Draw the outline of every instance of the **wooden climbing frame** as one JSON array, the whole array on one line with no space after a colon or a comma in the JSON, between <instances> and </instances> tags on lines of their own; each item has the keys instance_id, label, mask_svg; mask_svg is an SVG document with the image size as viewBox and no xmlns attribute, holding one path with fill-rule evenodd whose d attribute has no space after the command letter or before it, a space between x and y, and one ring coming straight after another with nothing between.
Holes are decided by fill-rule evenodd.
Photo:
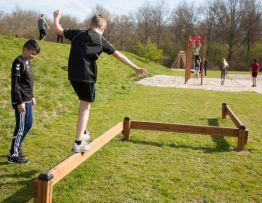
<instances>
[{"instance_id":1,"label":"wooden climbing frame","mask_svg":"<svg viewBox=\"0 0 262 203\"><path fill-rule=\"evenodd\" d=\"M204 61L203 61L205 58L206 46L205 39L202 37L189 37L187 43L186 56L186 60L185 77L185 84L187 83L191 76L192 61L193 51L193 45L201 45L201 56L202 62L200 68L201 76L201 80L200 84L202 85L203 84L204 70Z\"/></svg>"}]
</instances>

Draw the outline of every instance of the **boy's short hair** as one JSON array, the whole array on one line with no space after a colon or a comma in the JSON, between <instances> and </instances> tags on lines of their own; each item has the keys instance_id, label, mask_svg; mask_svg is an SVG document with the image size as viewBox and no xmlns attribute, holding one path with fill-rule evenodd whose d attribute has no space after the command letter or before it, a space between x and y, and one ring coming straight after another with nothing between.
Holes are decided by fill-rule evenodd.
<instances>
[{"instance_id":1,"label":"boy's short hair","mask_svg":"<svg viewBox=\"0 0 262 203\"><path fill-rule=\"evenodd\" d=\"M103 28L101 27L106 26L107 23L105 17L101 14L95 14L91 19L91 27L99 28Z\"/></svg>"},{"instance_id":2,"label":"boy's short hair","mask_svg":"<svg viewBox=\"0 0 262 203\"><path fill-rule=\"evenodd\" d=\"M252 60L256 63L257 63L257 60L255 59Z\"/></svg>"},{"instance_id":3,"label":"boy's short hair","mask_svg":"<svg viewBox=\"0 0 262 203\"><path fill-rule=\"evenodd\" d=\"M29 40L24 44L23 49L25 49L25 48L29 50L36 51L38 55L40 52L40 47L38 43L36 43L38 42L32 39L31 39Z\"/></svg>"}]
</instances>

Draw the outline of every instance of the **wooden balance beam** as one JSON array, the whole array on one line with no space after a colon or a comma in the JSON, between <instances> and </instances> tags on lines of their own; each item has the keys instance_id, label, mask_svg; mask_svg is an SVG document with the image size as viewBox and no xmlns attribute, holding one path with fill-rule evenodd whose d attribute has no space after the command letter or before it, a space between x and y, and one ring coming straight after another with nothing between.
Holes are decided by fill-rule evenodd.
<instances>
[{"instance_id":1,"label":"wooden balance beam","mask_svg":"<svg viewBox=\"0 0 262 203\"><path fill-rule=\"evenodd\" d=\"M72 155L50 170L46 173L43 173L39 175L38 179L34 184L34 203L51 203L52 201L52 189L54 185L67 175L78 166L86 160L107 143L123 131L123 122L120 122L107 131L90 143L90 151L89 151L85 153L76 153Z\"/></svg>"},{"instance_id":2,"label":"wooden balance beam","mask_svg":"<svg viewBox=\"0 0 262 203\"><path fill-rule=\"evenodd\" d=\"M142 130L163 131L172 132L185 133L196 134L216 136L224 136L237 137L237 151L244 151L244 147L247 143L248 137L248 131L241 121L225 102L222 105L222 118L225 119L227 114L229 116L237 128L228 128L212 126L195 125L189 124L181 124L163 123L155 122L130 120L129 118L125 118L124 123L124 130L123 132L124 136L123 140L130 140L130 130L133 129Z\"/></svg>"},{"instance_id":3,"label":"wooden balance beam","mask_svg":"<svg viewBox=\"0 0 262 203\"><path fill-rule=\"evenodd\" d=\"M227 115L229 116L236 126L238 128L228 128L212 126L195 125L187 124L180 124L164 123L144 121L132 121L127 117L125 117L123 122L120 122L107 131L90 143L90 151L82 154L78 153L72 155L50 170L46 173L40 174L38 178L34 183L34 203L52 203L52 194L53 186L96 152L106 144L120 133L124 134L123 140L130 140L130 133L131 129L144 130L160 131L173 132L184 133L223 136L237 137L237 151L243 151L244 147L247 143L248 135L248 131L240 120L235 114L227 105L226 103L222 103L222 118L225 119Z\"/></svg>"}]
</instances>

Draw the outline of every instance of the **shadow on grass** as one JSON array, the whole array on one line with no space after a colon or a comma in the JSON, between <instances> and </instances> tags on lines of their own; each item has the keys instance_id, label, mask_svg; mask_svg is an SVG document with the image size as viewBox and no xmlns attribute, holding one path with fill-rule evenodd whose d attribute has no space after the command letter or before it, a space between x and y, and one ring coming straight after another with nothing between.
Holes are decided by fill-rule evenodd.
<instances>
[{"instance_id":1,"label":"shadow on grass","mask_svg":"<svg viewBox=\"0 0 262 203\"><path fill-rule=\"evenodd\" d=\"M19 190L17 191L10 196L3 200L2 203L20 203L28 202L32 199L33 195L33 181L36 179L31 177L40 172L36 170L32 170L23 173L17 174L7 174L0 176L1 181L2 180L5 179L12 178L12 181L2 184L1 183L2 186L0 187L5 187L9 184L11 188L13 184L14 185L16 186L19 185L24 186ZM16 178L25 178L28 180L20 181L16 181L15 182Z\"/></svg>"},{"instance_id":2,"label":"shadow on grass","mask_svg":"<svg viewBox=\"0 0 262 203\"><path fill-rule=\"evenodd\" d=\"M162 143L149 141L141 140L132 140L131 138L130 142L137 144L149 145L159 147L164 147L182 148L187 149L200 150L206 153L224 152L231 151L232 151L229 144L225 139L224 136L211 136L212 140L216 145L215 148L205 147L197 147L181 144L167 144L167 145ZM219 126L219 123L217 118L208 118L208 125L211 126Z\"/></svg>"},{"instance_id":3,"label":"shadow on grass","mask_svg":"<svg viewBox=\"0 0 262 203\"><path fill-rule=\"evenodd\" d=\"M211 136L212 140L216 145L216 149L222 149L226 150L230 149L230 147L229 143L225 140L224 136ZM208 125L211 126L219 126L219 123L217 118L208 118Z\"/></svg>"},{"instance_id":4,"label":"shadow on grass","mask_svg":"<svg viewBox=\"0 0 262 203\"><path fill-rule=\"evenodd\" d=\"M213 153L220 152L233 151L229 149L219 148L201 147L197 147L181 144L164 144L157 142L150 141L138 140L132 140L132 139L129 141L135 144L147 145L159 147L164 147L181 148L188 149L199 150L203 151L205 153Z\"/></svg>"}]
</instances>

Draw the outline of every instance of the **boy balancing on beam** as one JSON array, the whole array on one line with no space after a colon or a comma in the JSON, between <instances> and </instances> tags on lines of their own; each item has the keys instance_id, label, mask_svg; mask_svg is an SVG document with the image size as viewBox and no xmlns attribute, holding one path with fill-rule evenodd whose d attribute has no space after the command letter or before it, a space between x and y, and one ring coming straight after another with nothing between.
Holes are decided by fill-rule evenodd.
<instances>
[{"instance_id":1,"label":"boy balancing on beam","mask_svg":"<svg viewBox=\"0 0 262 203\"><path fill-rule=\"evenodd\" d=\"M104 52L113 56L123 63L127 65L134 70L136 74L146 76L147 74L147 70L139 67L132 63L128 58L118 51L102 36L106 28L107 23L105 17L100 14L95 14L91 20L90 28L86 30L63 29L59 22L61 15L60 9L54 12L54 26L56 34L63 36L71 41L71 47L68 65L68 77L74 90L78 96L79 100L78 121L74 145L73 143L72 151L76 153L80 153L88 151L90 148L86 141L90 138L88 131L86 131L87 124L89 117L89 113L91 104L95 99L95 86L97 75L97 68L96 61L101 53Z\"/></svg>"}]
</instances>

